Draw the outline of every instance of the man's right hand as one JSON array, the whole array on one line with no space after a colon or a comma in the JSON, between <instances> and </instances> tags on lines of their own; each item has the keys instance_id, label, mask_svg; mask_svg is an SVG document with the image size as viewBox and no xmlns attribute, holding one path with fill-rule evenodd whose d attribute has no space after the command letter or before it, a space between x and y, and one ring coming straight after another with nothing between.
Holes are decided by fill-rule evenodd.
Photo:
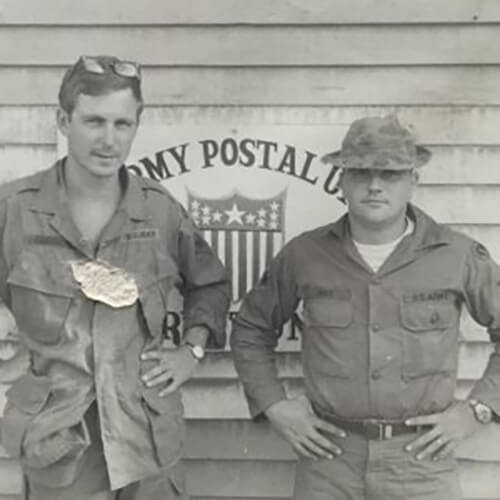
<instances>
[{"instance_id":1,"label":"man's right hand","mask_svg":"<svg viewBox=\"0 0 500 500\"><path fill-rule=\"evenodd\" d=\"M331 459L342 453L342 449L318 431L322 431L340 438L345 438L345 432L332 424L325 421L316 416L309 401L304 395L295 398L278 401L265 410L265 414L273 426L292 446L299 455L316 460L321 459Z\"/></svg>"}]
</instances>

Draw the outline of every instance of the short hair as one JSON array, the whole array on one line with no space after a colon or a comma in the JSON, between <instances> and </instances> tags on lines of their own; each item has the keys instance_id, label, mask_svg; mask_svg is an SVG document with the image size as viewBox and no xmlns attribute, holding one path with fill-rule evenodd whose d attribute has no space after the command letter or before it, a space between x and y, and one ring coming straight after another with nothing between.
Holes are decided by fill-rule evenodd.
<instances>
[{"instance_id":1,"label":"short hair","mask_svg":"<svg viewBox=\"0 0 500 500\"><path fill-rule=\"evenodd\" d=\"M138 76L124 76L118 73L115 69L115 65L124 62L114 56L100 55L86 58L85 56L80 57L65 73L62 80L58 95L59 105L69 115L71 115L76 105L77 99L80 94L95 96L105 95L112 92L130 88L139 105L137 115L139 116L143 108L143 102L139 69L137 64ZM86 66L86 60L90 60L103 70L102 73L93 72L88 70Z\"/></svg>"}]
</instances>

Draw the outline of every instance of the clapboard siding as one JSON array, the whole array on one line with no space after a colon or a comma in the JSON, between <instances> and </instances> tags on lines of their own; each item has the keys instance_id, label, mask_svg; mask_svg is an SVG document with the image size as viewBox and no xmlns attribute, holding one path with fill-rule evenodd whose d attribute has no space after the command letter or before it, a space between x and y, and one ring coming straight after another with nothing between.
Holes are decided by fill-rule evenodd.
<instances>
[{"instance_id":1,"label":"clapboard siding","mask_svg":"<svg viewBox=\"0 0 500 500\"><path fill-rule=\"evenodd\" d=\"M500 201L500 187L488 185L479 187L469 186L462 186L458 187L454 186L427 186L417 190L415 197L415 202L425 210L432 214L438 215L441 222L451 224L463 223L468 224L497 224L500 220L499 199Z\"/></svg>"},{"instance_id":2,"label":"clapboard siding","mask_svg":"<svg viewBox=\"0 0 500 500\"><path fill-rule=\"evenodd\" d=\"M26 106L0 106L0 144L4 145L11 144L26 144L30 146L36 146L42 144L50 144L55 145L56 141L56 108L39 106L36 107Z\"/></svg>"},{"instance_id":3,"label":"clapboard siding","mask_svg":"<svg viewBox=\"0 0 500 500\"><path fill-rule=\"evenodd\" d=\"M302 26L233 26L121 27L54 27L49 30L44 27L5 27L0 30L0 65L30 66L51 65L64 65L72 63L76 53L109 53L139 61L146 66L241 66L243 61L245 66L340 66L411 65L498 64L500 60L500 46L497 42L499 26L493 25L457 25L452 27L443 25L409 26Z\"/></svg>"},{"instance_id":4,"label":"clapboard siding","mask_svg":"<svg viewBox=\"0 0 500 500\"><path fill-rule=\"evenodd\" d=\"M249 125L263 127L281 125L287 126L296 125L314 126L310 131L330 131L333 138L332 149L338 148L341 137L351 122L364 116L381 115L396 111L403 122L412 124L418 133L420 141L431 146L443 145L450 146L467 145L500 147L498 127L500 120L500 106L448 106L442 105L430 107L424 104L408 107L391 105L385 106L297 106L295 104L288 106L196 106L192 105L163 107L154 102L150 97L146 95L147 106L141 120L146 125L189 126L212 127L216 125L235 127ZM55 106L34 106L25 104L21 106L0 105L0 144L56 144ZM51 100L55 101L55 91L53 87Z\"/></svg>"},{"instance_id":5,"label":"clapboard siding","mask_svg":"<svg viewBox=\"0 0 500 500\"><path fill-rule=\"evenodd\" d=\"M53 163L56 158L56 147L49 145L38 145L16 146L0 146L0 166L2 174L2 182L8 182L26 175L30 175L38 171L46 168Z\"/></svg>"},{"instance_id":6,"label":"clapboard siding","mask_svg":"<svg viewBox=\"0 0 500 500\"><path fill-rule=\"evenodd\" d=\"M500 6L496 0L455 0L452 4L447 0L421 0L417 2L396 2L389 0L338 0L332 2L321 0L309 0L305 2L298 0L256 0L249 3L238 0L218 0L216 4L205 0L191 0L187 2L180 0L143 0L139 2L132 0L105 2L99 0L73 1L46 0L37 3L32 0L3 0L0 4L0 24L68 24L72 25L121 24L137 25L174 24L295 24L300 23L311 24L418 23L500 23Z\"/></svg>"},{"instance_id":7,"label":"clapboard siding","mask_svg":"<svg viewBox=\"0 0 500 500\"><path fill-rule=\"evenodd\" d=\"M500 105L500 66L467 66L365 67L253 67L145 67L144 93L148 102L166 106L189 105L304 105L327 106L358 105L441 105ZM56 93L63 71L61 67L7 67L0 67L3 92L0 96L0 104L27 104L31 105L52 104L56 103Z\"/></svg>"}]
</instances>

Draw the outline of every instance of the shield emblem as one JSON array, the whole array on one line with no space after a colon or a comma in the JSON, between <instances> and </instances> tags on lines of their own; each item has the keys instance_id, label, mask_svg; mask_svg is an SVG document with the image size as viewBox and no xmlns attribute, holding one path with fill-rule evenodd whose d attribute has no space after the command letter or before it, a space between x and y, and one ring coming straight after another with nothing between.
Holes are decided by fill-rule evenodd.
<instances>
[{"instance_id":1,"label":"shield emblem","mask_svg":"<svg viewBox=\"0 0 500 500\"><path fill-rule=\"evenodd\" d=\"M248 198L236 192L224 198L210 199L197 196L188 191L188 210L198 228L224 264L232 279L232 302L238 303L258 280L272 258L282 247L284 243L284 226L285 190L273 198L261 199Z\"/></svg>"}]
</instances>

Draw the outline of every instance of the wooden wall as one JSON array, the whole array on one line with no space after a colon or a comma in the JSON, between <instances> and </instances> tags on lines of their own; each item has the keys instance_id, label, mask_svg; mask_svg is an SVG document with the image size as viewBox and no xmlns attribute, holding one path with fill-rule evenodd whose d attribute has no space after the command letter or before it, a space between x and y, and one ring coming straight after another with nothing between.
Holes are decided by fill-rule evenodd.
<instances>
[{"instance_id":1,"label":"wooden wall","mask_svg":"<svg viewBox=\"0 0 500 500\"><path fill-rule=\"evenodd\" d=\"M106 0L0 0L0 181L9 180L48 166L56 157L55 103L58 86L64 68L80 54L111 53L143 62L147 106L144 121L208 126L212 123L312 125L320 127L346 125L357 117L394 111L414 125L424 143L436 152L431 165L425 169L417 201L437 218L482 240L500 261L500 2L493 0L425 0L397 3L391 0L217 0ZM189 492L197 499L285 499L291 495L294 459L289 447L264 424L249 423L241 389L227 352L211 356L184 391L190 433L187 446ZM493 429L476 436L460 449L461 477L467 499L500 499L500 431ZM483 368L490 350L485 333L466 319L461 350L459 395L463 397ZM21 477L18 465L0 450L0 500L19 498ZM280 371L291 393L301 389L299 353L285 351L279 355ZM0 414L3 407L3 388L0 392Z\"/></svg>"}]
</instances>

